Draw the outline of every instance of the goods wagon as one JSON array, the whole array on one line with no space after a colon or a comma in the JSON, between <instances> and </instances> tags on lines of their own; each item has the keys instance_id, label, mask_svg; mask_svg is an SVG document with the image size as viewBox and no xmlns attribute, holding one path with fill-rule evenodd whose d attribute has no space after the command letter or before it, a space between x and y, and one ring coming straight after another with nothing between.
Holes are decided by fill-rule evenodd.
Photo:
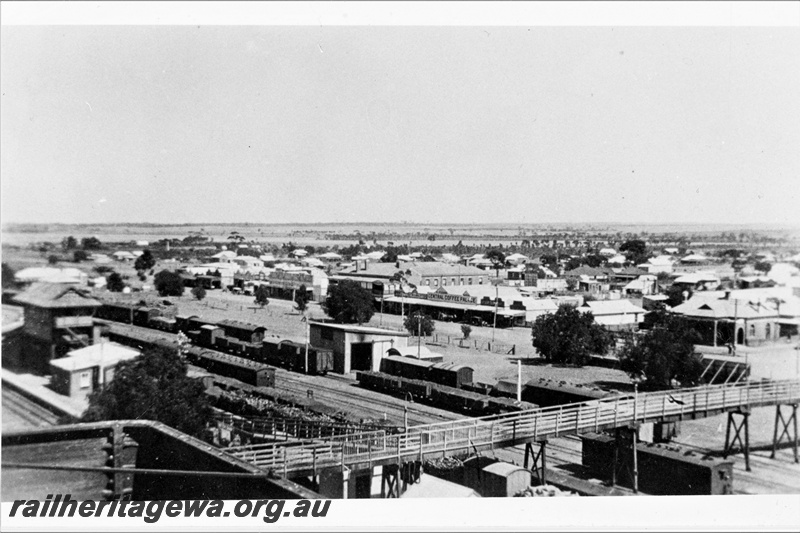
<instances>
[{"instance_id":1,"label":"goods wagon","mask_svg":"<svg viewBox=\"0 0 800 533\"><path fill-rule=\"evenodd\" d=\"M541 378L534 380L530 380L522 386L522 400L544 407L601 399L610 396L610 392L590 385L574 384L566 382ZM492 390L492 396L516 398L517 384L516 380L499 380Z\"/></svg>"},{"instance_id":2,"label":"goods wagon","mask_svg":"<svg viewBox=\"0 0 800 533\"><path fill-rule=\"evenodd\" d=\"M356 373L359 384L364 387L388 394L405 397L409 393L417 402L426 403L443 409L475 416L481 416L504 413L536 408L537 406L523 402L516 402L504 399L494 398L487 395L464 390L423 380L410 379L380 372L360 371Z\"/></svg>"},{"instance_id":3,"label":"goods wagon","mask_svg":"<svg viewBox=\"0 0 800 533\"><path fill-rule=\"evenodd\" d=\"M253 343L261 343L264 339L265 327L234 320L222 320L216 324L224 330L225 336L232 337L244 342Z\"/></svg>"},{"instance_id":4,"label":"goods wagon","mask_svg":"<svg viewBox=\"0 0 800 533\"><path fill-rule=\"evenodd\" d=\"M203 368L209 372L232 378L257 387L275 387L275 369L269 366L229 354L225 354L196 347L192 347L189 351L188 359L195 365Z\"/></svg>"},{"instance_id":5,"label":"goods wagon","mask_svg":"<svg viewBox=\"0 0 800 533\"><path fill-rule=\"evenodd\" d=\"M733 472L733 462L729 461L703 457L674 445L656 444L641 444L637 447L638 475L639 490L645 493L657 495L713 495L732 494ZM607 479L611 479L614 459L615 438L607 434L588 433L581 436L582 444L582 464ZM618 461L630 461L631 448L621 448L618 454ZM617 480L620 485L632 487L631 480L625 475L620 475Z\"/></svg>"},{"instance_id":6,"label":"goods wagon","mask_svg":"<svg viewBox=\"0 0 800 533\"><path fill-rule=\"evenodd\" d=\"M456 388L461 388L466 384L471 384L473 381L474 368L461 364L440 362L430 366L428 370L428 380L440 384Z\"/></svg>"}]
</instances>

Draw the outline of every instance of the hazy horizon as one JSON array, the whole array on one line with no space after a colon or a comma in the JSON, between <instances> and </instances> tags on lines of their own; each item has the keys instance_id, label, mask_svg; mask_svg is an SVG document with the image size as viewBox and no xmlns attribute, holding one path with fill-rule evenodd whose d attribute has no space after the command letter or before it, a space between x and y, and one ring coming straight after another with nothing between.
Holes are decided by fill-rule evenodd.
<instances>
[{"instance_id":1,"label":"hazy horizon","mask_svg":"<svg viewBox=\"0 0 800 533\"><path fill-rule=\"evenodd\" d=\"M2 223L127 224L237 224L227 220L247 220L249 224L415 224L490 224L793 225L798 223L800 163L800 64L796 59L800 38L795 28L691 27L537 27L91 26L9 26L2 31Z\"/></svg>"}]
</instances>

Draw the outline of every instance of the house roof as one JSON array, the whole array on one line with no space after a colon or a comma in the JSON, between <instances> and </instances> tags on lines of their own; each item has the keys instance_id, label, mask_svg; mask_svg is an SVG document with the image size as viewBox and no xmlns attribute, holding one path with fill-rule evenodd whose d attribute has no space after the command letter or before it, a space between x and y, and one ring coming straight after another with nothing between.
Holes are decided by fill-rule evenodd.
<instances>
[{"instance_id":1,"label":"house roof","mask_svg":"<svg viewBox=\"0 0 800 533\"><path fill-rule=\"evenodd\" d=\"M686 316L704 318L736 318L749 319L753 318L778 316L777 310L773 307L769 307L765 305L729 299L724 299L712 300L701 298L692 298L687 301L673 308L672 312Z\"/></svg>"},{"instance_id":2,"label":"house roof","mask_svg":"<svg viewBox=\"0 0 800 533\"><path fill-rule=\"evenodd\" d=\"M680 276L673 281L673 283L681 284L682 283L691 283L693 284L703 282L720 282L719 277L714 274L705 272L699 272L695 273L691 273Z\"/></svg>"},{"instance_id":3,"label":"house roof","mask_svg":"<svg viewBox=\"0 0 800 533\"><path fill-rule=\"evenodd\" d=\"M635 305L628 300L623 299L621 300L606 300L585 302L579 309L585 312L590 310L594 316L625 314L646 313L645 309Z\"/></svg>"},{"instance_id":4,"label":"house roof","mask_svg":"<svg viewBox=\"0 0 800 533\"><path fill-rule=\"evenodd\" d=\"M15 297L15 301L22 304L45 308L101 307L102 303L86 295L72 284L39 282L34 284L26 290Z\"/></svg>"},{"instance_id":5,"label":"house roof","mask_svg":"<svg viewBox=\"0 0 800 533\"><path fill-rule=\"evenodd\" d=\"M691 254L681 258L682 263L683 262L688 262L686 263L697 262L704 262L708 260L709 259L705 256L700 254Z\"/></svg>"},{"instance_id":6,"label":"house roof","mask_svg":"<svg viewBox=\"0 0 800 533\"><path fill-rule=\"evenodd\" d=\"M123 346L114 342L103 342L69 352L67 357L52 360L50 364L67 371L72 371L81 370L101 365L106 366L112 366L122 361L132 359L140 355L140 351Z\"/></svg>"},{"instance_id":7,"label":"house roof","mask_svg":"<svg viewBox=\"0 0 800 533\"><path fill-rule=\"evenodd\" d=\"M69 279L70 282L78 282L88 277L85 273L78 269L69 267L63 269L48 267L29 267L16 272L14 276L16 280L25 282L32 281L48 281L55 278L62 279Z\"/></svg>"},{"instance_id":8,"label":"house roof","mask_svg":"<svg viewBox=\"0 0 800 533\"><path fill-rule=\"evenodd\" d=\"M666 255L658 255L660 256L649 258L648 261L649 264L655 266L668 266L673 264L673 261L671 257Z\"/></svg>"},{"instance_id":9,"label":"house roof","mask_svg":"<svg viewBox=\"0 0 800 533\"><path fill-rule=\"evenodd\" d=\"M588 266L589 265L581 265L574 269L567 271L564 275L577 277L580 276L590 276L588 277L606 276L607 272L601 269Z\"/></svg>"}]
</instances>

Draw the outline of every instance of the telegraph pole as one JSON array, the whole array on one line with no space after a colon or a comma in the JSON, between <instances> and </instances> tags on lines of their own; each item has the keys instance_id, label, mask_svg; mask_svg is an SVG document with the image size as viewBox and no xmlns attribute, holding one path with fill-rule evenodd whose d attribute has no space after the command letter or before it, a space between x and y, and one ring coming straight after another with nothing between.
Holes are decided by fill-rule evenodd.
<instances>
[{"instance_id":1,"label":"telegraph pole","mask_svg":"<svg viewBox=\"0 0 800 533\"><path fill-rule=\"evenodd\" d=\"M494 345L495 338L495 334L497 318L498 307L499 289L498 285L499 284L495 283L496 293L495 303L494 316L492 336L492 342Z\"/></svg>"},{"instance_id":2,"label":"telegraph pole","mask_svg":"<svg viewBox=\"0 0 800 533\"><path fill-rule=\"evenodd\" d=\"M418 324L418 359L421 359L421 318L419 310L416 315Z\"/></svg>"}]
</instances>

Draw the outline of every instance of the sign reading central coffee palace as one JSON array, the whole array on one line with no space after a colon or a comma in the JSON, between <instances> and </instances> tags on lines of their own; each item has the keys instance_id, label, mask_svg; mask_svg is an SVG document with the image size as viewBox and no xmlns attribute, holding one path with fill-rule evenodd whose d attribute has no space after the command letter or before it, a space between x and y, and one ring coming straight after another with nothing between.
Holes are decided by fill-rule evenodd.
<instances>
[{"instance_id":1,"label":"sign reading central coffee palace","mask_svg":"<svg viewBox=\"0 0 800 533\"><path fill-rule=\"evenodd\" d=\"M398 291L397 296L404 296L417 299L423 299L433 301L439 301L452 303L471 304L477 304L477 298L472 296L446 293L442 292L420 293L415 291L408 295Z\"/></svg>"}]
</instances>

